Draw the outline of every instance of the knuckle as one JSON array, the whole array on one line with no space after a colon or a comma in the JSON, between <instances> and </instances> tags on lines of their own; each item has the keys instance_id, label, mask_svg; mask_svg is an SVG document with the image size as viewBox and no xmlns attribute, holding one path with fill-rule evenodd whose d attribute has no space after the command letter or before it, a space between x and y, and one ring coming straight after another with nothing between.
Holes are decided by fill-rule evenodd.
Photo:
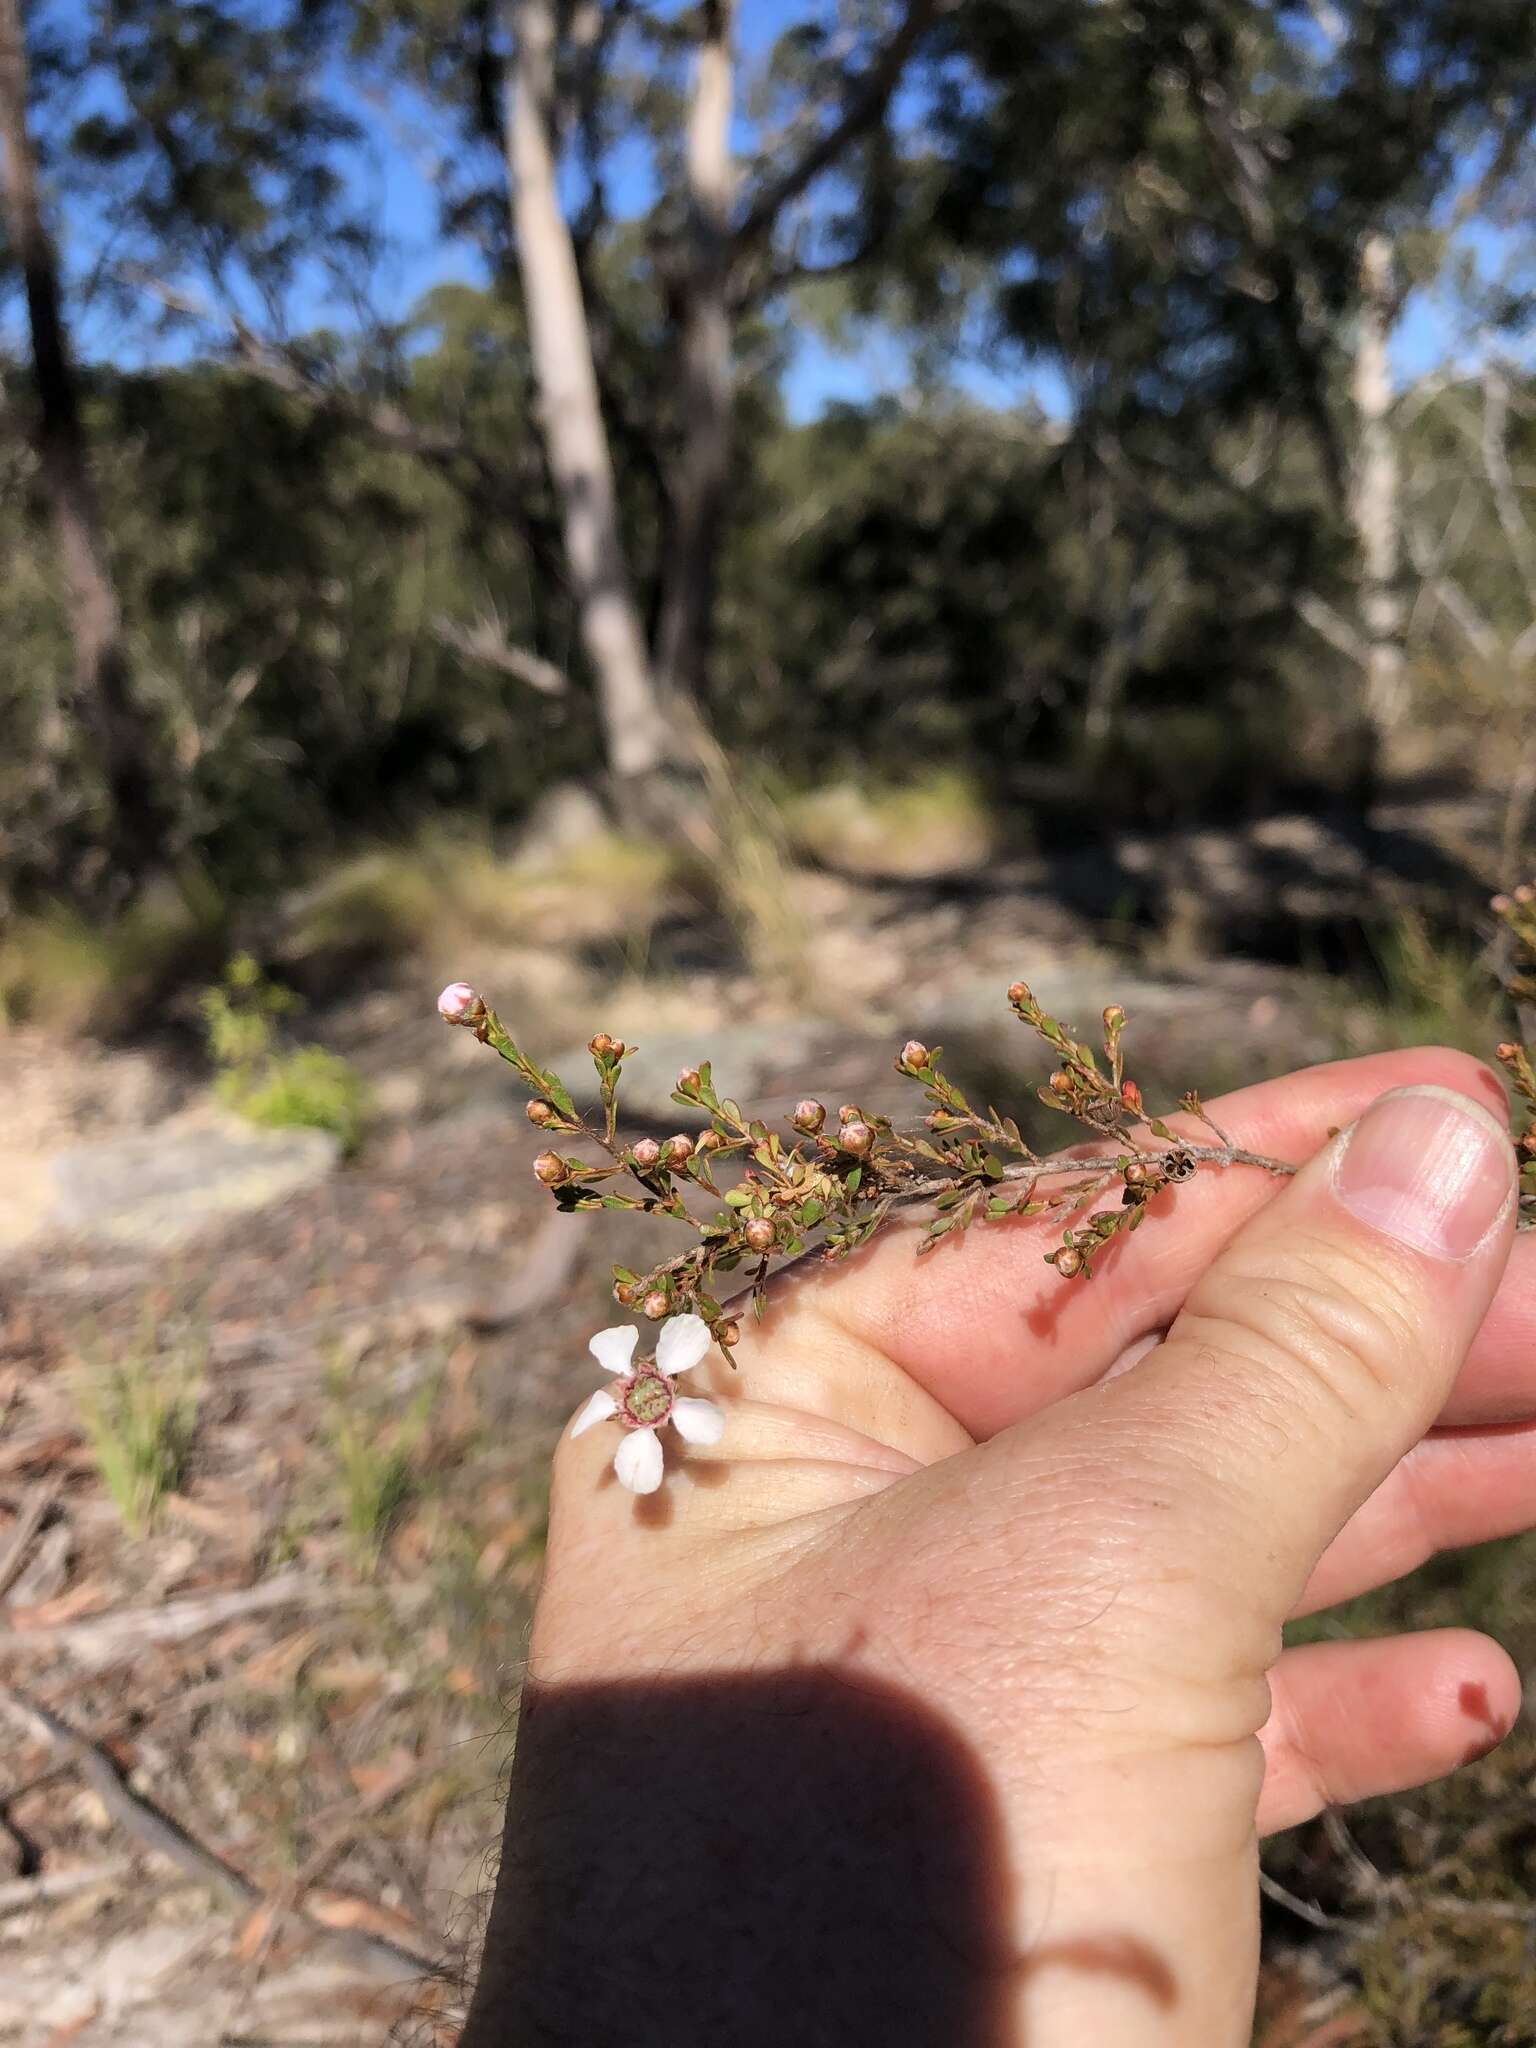
<instances>
[{"instance_id":1,"label":"knuckle","mask_svg":"<svg viewBox=\"0 0 1536 2048\"><path fill-rule=\"evenodd\" d=\"M1400 1276L1367 1263L1334 1241L1302 1238L1288 1244L1283 1268L1255 1272L1230 1264L1192 1306L1193 1335L1205 1349L1229 1356L1241 1367L1294 1384L1298 1369L1317 1392L1354 1422L1384 1402L1398 1403L1415 1388L1424 1341L1411 1290L1400 1284Z\"/></svg>"}]
</instances>

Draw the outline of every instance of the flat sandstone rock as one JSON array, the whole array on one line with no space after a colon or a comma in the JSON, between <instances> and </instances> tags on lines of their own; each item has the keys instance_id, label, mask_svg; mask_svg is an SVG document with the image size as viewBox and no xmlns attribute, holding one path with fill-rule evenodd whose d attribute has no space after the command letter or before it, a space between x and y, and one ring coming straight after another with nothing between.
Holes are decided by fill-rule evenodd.
<instances>
[{"instance_id":1,"label":"flat sandstone rock","mask_svg":"<svg viewBox=\"0 0 1536 2048\"><path fill-rule=\"evenodd\" d=\"M338 1163L340 1149L335 1137L319 1130L249 1131L213 1127L145 1133L72 1147L6 1171L9 1199L0 1202L0 1245L15 1245L44 1235L156 1251L176 1248L232 1217L272 1206L325 1179Z\"/></svg>"}]
</instances>

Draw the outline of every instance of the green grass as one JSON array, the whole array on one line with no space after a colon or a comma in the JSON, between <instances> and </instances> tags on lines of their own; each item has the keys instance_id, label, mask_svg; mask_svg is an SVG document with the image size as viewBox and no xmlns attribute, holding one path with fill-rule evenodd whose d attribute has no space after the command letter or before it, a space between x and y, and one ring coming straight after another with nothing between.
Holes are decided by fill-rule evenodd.
<instances>
[{"instance_id":1,"label":"green grass","mask_svg":"<svg viewBox=\"0 0 1536 2048\"><path fill-rule=\"evenodd\" d=\"M357 1563L369 1570L376 1565L391 1532L418 1491L420 1480L419 1454L437 1398L437 1380L424 1384L401 1417L389 1422L359 1407L338 1374L331 1375L326 1441L332 1464L342 1526Z\"/></svg>"},{"instance_id":2,"label":"green grass","mask_svg":"<svg viewBox=\"0 0 1536 2048\"><path fill-rule=\"evenodd\" d=\"M559 944L618 940L636 929L649 931L670 899L680 866L678 853L644 837L602 830L537 863L503 859L485 840L468 834L424 834L407 846L376 850L338 867L310 891L289 938L289 951L297 960L338 956L421 957L450 966L454 956L476 948L517 943Z\"/></svg>"},{"instance_id":3,"label":"green grass","mask_svg":"<svg viewBox=\"0 0 1536 2048\"><path fill-rule=\"evenodd\" d=\"M1506 1031L1502 1021L1505 1005L1499 986L1479 948L1465 941L1432 934L1423 916L1408 912L1375 938L1373 950L1381 982L1381 993L1371 1001L1372 1019L1382 1048L1440 1043L1456 1046L1487 1059Z\"/></svg>"},{"instance_id":4,"label":"green grass","mask_svg":"<svg viewBox=\"0 0 1536 2048\"><path fill-rule=\"evenodd\" d=\"M995 849L995 823L979 784L959 769L942 768L896 784L864 786L847 782L785 799L784 812L795 841L804 850L834 867L875 875L903 876L971 869L984 865Z\"/></svg>"},{"instance_id":5,"label":"green grass","mask_svg":"<svg viewBox=\"0 0 1536 2048\"><path fill-rule=\"evenodd\" d=\"M75 1375L75 1394L84 1432L99 1474L126 1530L136 1538L151 1529L165 1496L179 1489L195 1429L205 1355L201 1343L184 1342L162 1351L155 1323L147 1317L134 1347L109 1362L84 1364Z\"/></svg>"}]
</instances>

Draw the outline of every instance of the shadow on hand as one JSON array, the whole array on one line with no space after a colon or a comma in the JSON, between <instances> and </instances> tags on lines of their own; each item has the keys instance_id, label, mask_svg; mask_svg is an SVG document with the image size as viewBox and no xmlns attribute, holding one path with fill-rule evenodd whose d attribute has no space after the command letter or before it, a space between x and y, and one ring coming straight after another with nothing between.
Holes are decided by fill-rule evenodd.
<instances>
[{"instance_id":1,"label":"shadow on hand","mask_svg":"<svg viewBox=\"0 0 1536 2048\"><path fill-rule=\"evenodd\" d=\"M1141 1991L1156 2009L1178 2002L1168 1963L1132 1936L1109 1930L1016 1950L1023 1901L1004 1860L996 1799L972 1751L946 1721L908 1693L855 1671L805 1666L746 1676L527 1689L497 1885L476 1997L460 2048L694 2048L1018 2048L1017 2003L1021 1979L1047 1969L1108 1975Z\"/></svg>"}]
</instances>

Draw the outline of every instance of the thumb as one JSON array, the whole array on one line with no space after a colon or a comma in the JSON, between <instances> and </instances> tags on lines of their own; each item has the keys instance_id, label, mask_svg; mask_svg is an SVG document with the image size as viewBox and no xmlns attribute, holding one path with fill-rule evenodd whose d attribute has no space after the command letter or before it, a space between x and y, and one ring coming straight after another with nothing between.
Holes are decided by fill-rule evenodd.
<instances>
[{"instance_id":1,"label":"thumb","mask_svg":"<svg viewBox=\"0 0 1536 2048\"><path fill-rule=\"evenodd\" d=\"M1284 1617L1329 1541L1436 1419L1495 1291L1511 1246L1516 1208L1516 1167L1508 1131L1473 1100L1438 1086L1417 1086L1386 1093L1301 1170L1291 1184L1235 1236L1194 1287L1162 1347L1116 1385L1156 1437L1194 1460L1208 1501L1199 1525L1228 1575L1237 1574L1269 1616Z\"/></svg>"}]
</instances>

